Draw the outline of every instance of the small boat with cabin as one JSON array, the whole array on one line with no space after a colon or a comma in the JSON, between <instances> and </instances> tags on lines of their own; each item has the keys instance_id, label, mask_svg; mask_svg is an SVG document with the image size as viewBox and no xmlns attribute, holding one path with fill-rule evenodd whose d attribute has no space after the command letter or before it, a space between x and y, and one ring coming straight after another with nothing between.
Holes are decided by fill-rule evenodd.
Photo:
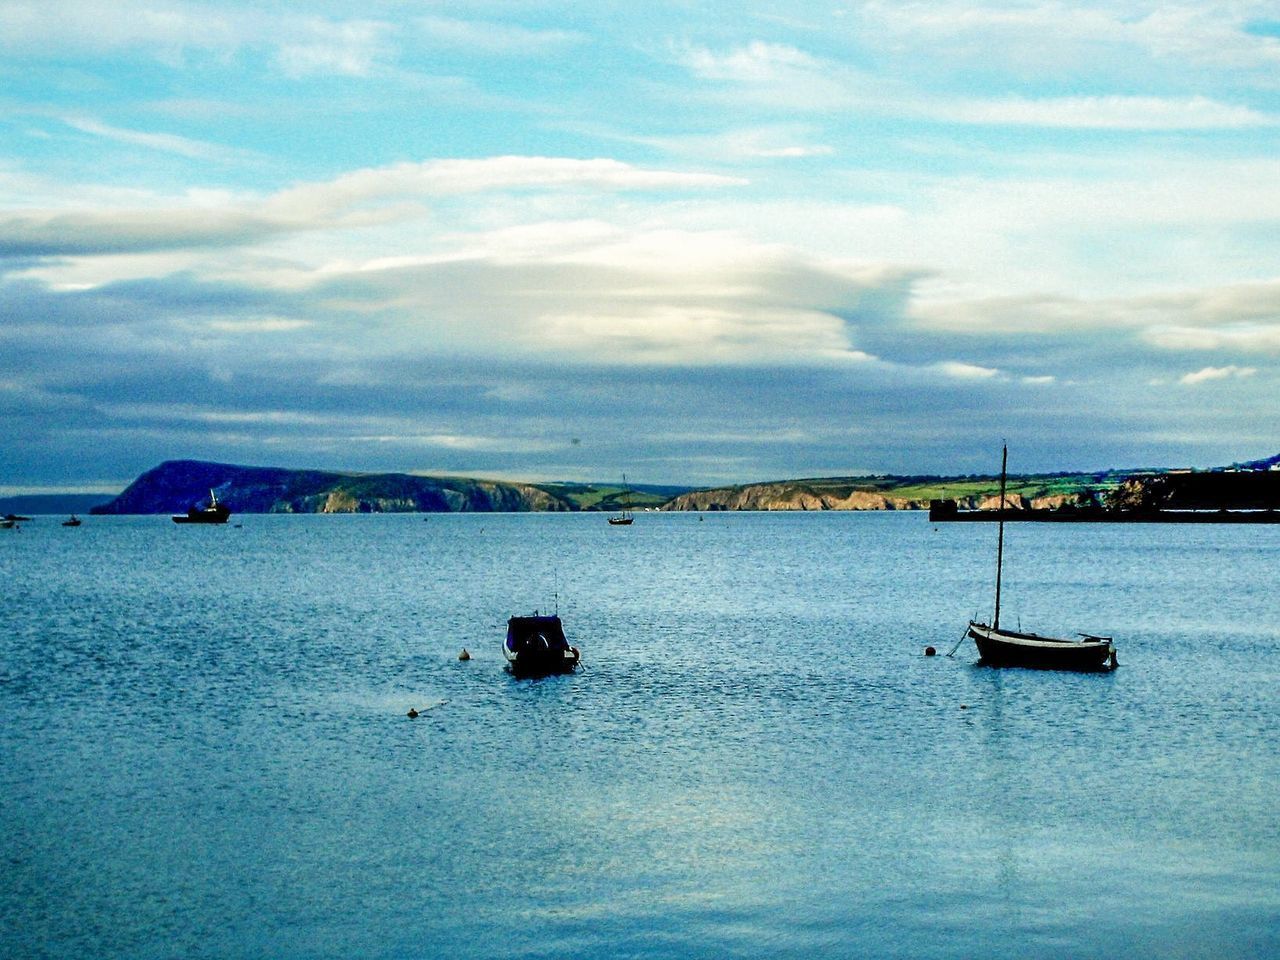
<instances>
[{"instance_id":1,"label":"small boat with cabin","mask_svg":"<svg viewBox=\"0 0 1280 960\"><path fill-rule=\"evenodd\" d=\"M974 640L982 664L997 667L1008 666L1088 672L1108 671L1118 666L1112 638L1088 634L1077 634L1078 639L1065 639L1000 628L1001 589L1004 539L1003 530L1006 507L1007 446L1003 448L999 506L997 564L994 616L991 625L970 620L965 636Z\"/></svg>"},{"instance_id":2,"label":"small boat with cabin","mask_svg":"<svg viewBox=\"0 0 1280 960\"><path fill-rule=\"evenodd\" d=\"M571 646L566 639L561 621L557 614L539 615L536 610L532 616L516 616L509 618L507 634L503 647L503 652L509 671L520 678L572 672L580 662L580 653L577 647Z\"/></svg>"},{"instance_id":3,"label":"small boat with cabin","mask_svg":"<svg viewBox=\"0 0 1280 960\"><path fill-rule=\"evenodd\" d=\"M62 526L67 527L79 527L82 523L80 518L74 514L72 514L69 519L62 522Z\"/></svg>"},{"instance_id":4,"label":"small boat with cabin","mask_svg":"<svg viewBox=\"0 0 1280 960\"><path fill-rule=\"evenodd\" d=\"M172 516L173 522L181 524L221 524L226 523L231 513L230 509L218 500L213 490L211 488L208 506L191 506L185 515L176 514Z\"/></svg>"}]
</instances>

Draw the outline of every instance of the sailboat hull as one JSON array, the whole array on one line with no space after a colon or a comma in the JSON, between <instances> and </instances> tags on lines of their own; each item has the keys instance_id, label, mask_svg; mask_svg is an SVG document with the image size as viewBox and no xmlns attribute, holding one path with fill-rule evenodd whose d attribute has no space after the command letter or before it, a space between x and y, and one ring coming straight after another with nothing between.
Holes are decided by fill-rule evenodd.
<instances>
[{"instance_id":1,"label":"sailboat hull","mask_svg":"<svg viewBox=\"0 0 1280 960\"><path fill-rule=\"evenodd\" d=\"M1109 637L1085 637L1080 640L1070 640L1004 630L970 621L968 636L973 639L980 655L980 662L986 665L1004 667L1008 666L1088 672L1107 671L1115 667L1114 647Z\"/></svg>"}]
</instances>

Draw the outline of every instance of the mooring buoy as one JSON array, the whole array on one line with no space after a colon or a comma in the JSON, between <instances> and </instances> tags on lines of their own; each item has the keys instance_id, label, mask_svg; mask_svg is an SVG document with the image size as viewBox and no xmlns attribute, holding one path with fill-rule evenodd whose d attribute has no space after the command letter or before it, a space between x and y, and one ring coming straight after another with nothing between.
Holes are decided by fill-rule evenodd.
<instances>
[{"instance_id":1,"label":"mooring buoy","mask_svg":"<svg viewBox=\"0 0 1280 960\"><path fill-rule=\"evenodd\" d=\"M924 655L927 657L931 657L936 655L936 649L932 646L926 646L924 650Z\"/></svg>"},{"instance_id":2,"label":"mooring buoy","mask_svg":"<svg viewBox=\"0 0 1280 960\"><path fill-rule=\"evenodd\" d=\"M463 648L457 658L461 661L467 661L471 659L471 655L466 648Z\"/></svg>"},{"instance_id":3,"label":"mooring buoy","mask_svg":"<svg viewBox=\"0 0 1280 960\"><path fill-rule=\"evenodd\" d=\"M407 713L407 717L411 718L417 718L419 715L418 711L414 708L411 707Z\"/></svg>"}]
</instances>

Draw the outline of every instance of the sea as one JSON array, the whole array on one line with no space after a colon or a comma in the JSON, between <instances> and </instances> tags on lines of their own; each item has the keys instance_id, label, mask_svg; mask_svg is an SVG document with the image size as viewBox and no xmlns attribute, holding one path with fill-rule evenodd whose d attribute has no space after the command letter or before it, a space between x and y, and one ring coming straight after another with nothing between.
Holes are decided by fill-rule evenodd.
<instances>
[{"instance_id":1,"label":"sea","mask_svg":"<svg viewBox=\"0 0 1280 960\"><path fill-rule=\"evenodd\" d=\"M638 513L633 527L611 527L603 514L235 515L227 526L178 526L165 517L89 517L76 529L45 515L0 534L0 955L9 958L1186 958L1280 958L1280 526L1007 525L1002 623L1043 633L1113 635L1120 668L1102 675L981 667L965 623L991 615L997 533L993 524L931 524L923 512L831 513ZM576 674L527 681L506 673L501 650L508 616L557 611L583 662Z\"/></svg>"}]
</instances>

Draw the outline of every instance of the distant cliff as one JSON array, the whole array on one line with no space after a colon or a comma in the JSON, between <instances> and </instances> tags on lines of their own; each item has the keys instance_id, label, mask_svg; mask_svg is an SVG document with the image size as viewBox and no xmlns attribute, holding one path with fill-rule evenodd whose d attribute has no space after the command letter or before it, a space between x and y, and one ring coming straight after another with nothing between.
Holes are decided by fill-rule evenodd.
<instances>
[{"instance_id":1,"label":"distant cliff","mask_svg":"<svg viewBox=\"0 0 1280 960\"><path fill-rule=\"evenodd\" d=\"M687 511L745 510L762 511L794 510L805 511L838 510L903 510L928 508L928 501L894 496L852 485L832 485L831 481L800 482L785 481L694 491L677 496L663 506L664 510Z\"/></svg>"},{"instance_id":2,"label":"distant cliff","mask_svg":"<svg viewBox=\"0 0 1280 960\"><path fill-rule=\"evenodd\" d=\"M456 478L427 477L404 474L362 474L240 466L198 461L168 461L141 475L113 501L93 508L93 514L147 514L184 513L189 507L208 498L210 489L235 513L357 513L565 511L573 509L569 503L532 485Z\"/></svg>"}]
</instances>

